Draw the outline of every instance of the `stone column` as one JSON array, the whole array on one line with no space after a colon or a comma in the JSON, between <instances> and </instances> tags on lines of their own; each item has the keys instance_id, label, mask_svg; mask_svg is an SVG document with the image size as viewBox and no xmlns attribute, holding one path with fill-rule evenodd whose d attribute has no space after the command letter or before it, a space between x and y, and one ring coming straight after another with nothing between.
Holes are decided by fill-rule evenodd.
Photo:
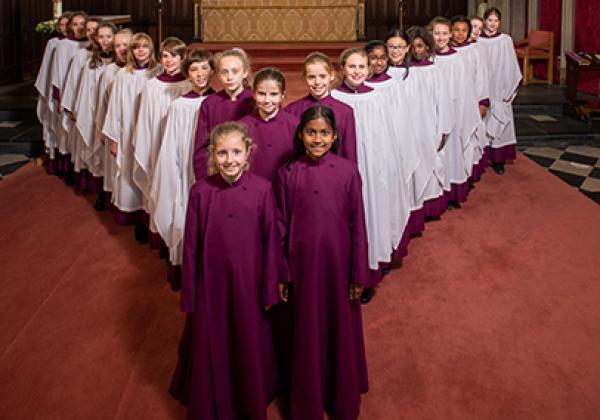
<instances>
[{"instance_id":1,"label":"stone column","mask_svg":"<svg viewBox=\"0 0 600 420\"><path fill-rule=\"evenodd\" d=\"M560 60L560 79L561 85L564 85L566 80L566 64L565 53L570 50L574 50L575 26L575 7L576 0L562 0L562 10L561 33Z\"/></svg>"}]
</instances>

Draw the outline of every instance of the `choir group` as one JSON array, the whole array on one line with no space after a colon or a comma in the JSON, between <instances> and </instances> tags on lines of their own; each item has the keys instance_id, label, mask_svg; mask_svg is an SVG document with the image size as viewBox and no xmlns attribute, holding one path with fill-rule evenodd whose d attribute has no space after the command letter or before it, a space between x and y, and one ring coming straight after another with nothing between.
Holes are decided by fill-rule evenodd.
<instances>
[{"instance_id":1,"label":"choir group","mask_svg":"<svg viewBox=\"0 0 600 420\"><path fill-rule=\"evenodd\" d=\"M171 37L161 43L157 62L152 37L91 18L82 12L66 12L59 20L59 36L48 41L36 84L39 95L37 110L42 126L50 173L65 177L65 182L98 194L96 210L110 210L118 224L134 224L136 241L158 247L168 262L172 288L181 290L181 311L188 313L178 352L179 357L170 392L189 408L190 419L266 419L266 407L279 394L287 403L290 418L302 420L322 419L325 411L337 419L357 419L361 396L368 388L360 303L368 303L393 260L407 255L408 240L424 230L425 221L438 218L449 208L458 208L489 164L499 174L504 173L504 162L516 158L512 104L521 75L510 36L499 32L501 11L490 7L482 18L434 18L428 26L392 31L385 40L368 42L364 48L350 48L341 53L339 78L328 56L316 51L305 57L303 75L308 95L284 107L286 82L283 72L268 66L252 76L249 57L238 47L213 55L203 50L189 50L181 40ZM210 86L214 75L223 89L215 93Z\"/></svg>"}]
</instances>

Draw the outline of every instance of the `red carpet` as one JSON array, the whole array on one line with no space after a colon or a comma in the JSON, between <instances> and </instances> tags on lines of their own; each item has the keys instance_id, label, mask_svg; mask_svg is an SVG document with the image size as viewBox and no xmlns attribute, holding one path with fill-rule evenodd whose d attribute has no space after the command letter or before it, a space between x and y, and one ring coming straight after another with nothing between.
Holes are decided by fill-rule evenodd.
<instances>
[{"instance_id":1,"label":"red carpet","mask_svg":"<svg viewBox=\"0 0 600 420\"><path fill-rule=\"evenodd\" d=\"M384 281L372 303L364 311L371 391L363 398L361 419L597 419L600 407L600 206L521 156L503 177L487 173L460 210L445 213L441 221L429 223L423 236L413 241L403 267L393 271ZM164 281L164 265L149 248L135 244L131 228L117 227L108 215L93 211L93 197L77 195L58 178L46 176L42 169L29 165L0 182L0 396L0 419L178 419L186 413L167 393L183 317L178 311L178 298ZM271 419L277 419L276 409L271 407Z\"/></svg>"}]
</instances>

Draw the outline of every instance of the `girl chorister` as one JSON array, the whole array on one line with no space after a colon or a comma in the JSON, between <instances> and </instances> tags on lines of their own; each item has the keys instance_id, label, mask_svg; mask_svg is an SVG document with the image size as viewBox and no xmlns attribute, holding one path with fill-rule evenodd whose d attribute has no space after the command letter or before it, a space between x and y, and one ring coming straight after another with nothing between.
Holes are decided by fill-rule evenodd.
<instances>
[{"instance_id":1,"label":"girl chorister","mask_svg":"<svg viewBox=\"0 0 600 420\"><path fill-rule=\"evenodd\" d=\"M394 28L386 37L385 42L388 55L389 63L387 71L391 76L406 78L408 76L407 71L407 66L409 59L408 53L410 48L408 35L403 31Z\"/></svg>"},{"instance_id":2,"label":"girl chorister","mask_svg":"<svg viewBox=\"0 0 600 420\"><path fill-rule=\"evenodd\" d=\"M97 104L95 116L94 160L98 162L102 162L103 184L102 192L100 190L96 204L96 209L101 211L106 208L107 202L110 206L115 174L115 157L111 153L111 143L102 132L111 91L113 83L118 71L126 65L130 41L133 34L130 29L122 29L115 34L114 41L114 52L115 60L113 63L103 67L98 83Z\"/></svg>"},{"instance_id":3,"label":"girl chorister","mask_svg":"<svg viewBox=\"0 0 600 420\"><path fill-rule=\"evenodd\" d=\"M57 22L57 28L58 36L52 38L47 42L43 56L41 65L34 85L39 94L36 109L37 117L43 127L43 137L46 155L48 157L47 170L49 174L55 174L56 170L56 138L54 125L56 120L56 115L52 110L51 105L53 100L52 95L51 73L53 64L54 52L60 41L68 36L67 25L71 14L68 12L60 16Z\"/></svg>"},{"instance_id":4,"label":"girl chorister","mask_svg":"<svg viewBox=\"0 0 600 420\"><path fill-rule=\"evenodd\" d=\"M110 140L112 154L116 157L116 169L113 184L112 201L118 211L115 215L116 219L119 223L136 223L136 238L140 239L140 234L146 233L139 211L143 209L143 195L133 181L134 152L133 145L133 139L139 106L141 93L146 83L161 72L161 68L154 57L154 50L152 38L144 33L137 33L132 37L127 58L127 63L123 70L118 71L111 92L102 133Z\"/></svg>"},{"instance_id":5,"label":"girl chorister","mask_svg":"<svg viewBox=\"0 0 600 420\"><path fill-rule=\"evenodd\" d=\"M186 52L186 44L178 38L170 37L162 42L160 50L160 61L164 70L162 74L147 82L141 95L140 103L133 141L134 145L134 156L135 160L133 172L133 179L140 190L144 195L144 210L151 216L155 204L149 198L154 170L165 131L168 110L172 102L191 89L191 84L183 74L181 68ZM151 222L151 232L156 230Z\"/></svg>"},{"instance_id":6,"label":"girl chorister","mask_svg":"<svg viewBox=\"0 0 600 420\"><path fill-rule=\"evenodd\" d=\"M98 130L95 119L96 115L96 107L98 103L98 81L104 68L114 60L114 35L117 30L111 22L101 22L98 27L94 36L91 56L82 71L79 89L74 108L74 113L76 117L76 127L82 141L81 153L79 158L88 169L92 176L89 187L92 192L99 193L102 189L102 178L104 174L102 156L94 153L95 149L96 134Z\"/></svg>"},{"instance_id":7,"label":"girl chorister","mask_svg":"<svg viewBox=\"0 0 600 420\"><path fill-rule=\"evenodd\" d=\"M339 155L355 162L357 161L356 136L356 130L355 121L352 109L348 106L330 95L335 76L332 64L329 58L324 54L319 52L315 52L308 55L304 61L303 68L303 77L306 82L309 91L308 95L288 105L286 109L289 113L296 115L298 118L308 108L313 106L322 105L329 107L335 113L338 130Z\"/></svg>"},{"instance_id":8,"label":"girl chorister","mask_svg":"<svg viewBox=\"0 0 600 420\"><path fill-rule=\"evenodd\" d=\"M266 420L266 407L275 395L277 385L276 368L270 329L266 311L281 298L279 292L281 246L277 223L277 207L270 182L248 171L249 159L253 146L243 125L238 122L227 122L219 125L212 130L208 147L210 176L199 179L191 189L186 218L181 293L181 310L191 314L183 335L179 364L170 391L182 401L189 404L188 418L201 420L234 419Z\"/></svg>"},{"instance_id":9,"label":"girl chorister","mask_svg":"<svg viewBox=\"0 0 600 420\"><path fill-rule=\"evenodd\" d=\"M249 134L258 150L253 157L251 167L252 172L262 176L269 180L273 180L280 166L291 159L293 152L293 140L298 121L297 117L281 109L285 93L285 78L279 70L274 68L263 68L256 74L253 84L253 95L256 105L256 110L239 121L246 125Z\"/></svg>"},{"instance_id":10,"label":"girl chorister","mask_svg":"<svg viewBox=\"0 0 600 420\"><path fill-rule=\"evenodd\" d=\"M367 43L365 47L365 51L367 54L369 62L370 75L367 81L371 83L376 83L385 81L391 78L387 73L389 65L387 44L382 41L375 40Z\"/></svg>"},{"instance_id":11,"label":"girl chorister","mask_svg":"<svg viewBox=\"0 0 600 420\"><path fill-rule=\"evenodd\" d=\"M514 160L516 156L516 137L512 107L512 102L516 96L516 91L522 76L514 48L513 42L510 36L499 31L501 14L497 8L493 7L486 10L484 14L485 28L478 41L482 46L485 60L489 65L488 70L488 82L491 106L486 118L486 127L487 133L491 138L490 159L494 170L499 174L504 174L504 163L508 160Z\"/></svg>"},{"instance_id":12,"label":"girl chorister","mask_svg":"<svg viewBox=\"0 0 600 420\"><path fill-rule=\"evenodd\" d=\"M55 49L52 64L51 80L52 88L52 96L53 100L50 107L56 118L56 123L53 125L56 138L56 147L59 154L57 157L57 174L66 174L71 166L67 140L68 134L63 127L62 118L62 109L61 104L62 94L65 86L67 71L71 60L78 50L86 47L90 43L85 32L85 25L87 18L87 13L80 11L72 13L67 25L68 33L67 37L59 42Z\"/></svg>"},{"instance_id":13,"label":"girl chorister","mask_svg":"<svg viewBox=\"0 0 600 420\"><path fill-rule=\"evenodd\" d=\"M293 342L290 399L291 418L301 420L322 419L325 410L333 412L333 419L352 420L358 418L361 393L367 392L368 384L359 297L363 288L370 285L367 254L367 239L362 198L361 177L354 163L337 156L337 135L334 113L328 107L316 106L306 110L303 114L295 136L295 159L280 169L274 184L282 219L286 227L285 246L287 272L282 297L291 301L293 310Z\"/></svg>"},{"instance_id":14,"label":"girl chorister","mask_svg":"<svg viewBox=\"0 0 600 420\"><path fill-rule=\"evenodd\" d=\"M223 87L221 91L209 97L202 103L197 123L194 154L194 170L197 181L207 175L207 166L208 156L207 151L209 134L214 127L222 122L238 120L252 112L254 105L251 90L248 86L250 78L250 62L245 52L240 49L231 49L218 54L216 58L217 75Z\"/></svg>"},{"instance_id":15,"label":"girl chorister","mask_svg":"<svg viewBox=\"0 0 600 420\"><path fill-rule=\"evenodd\" d=\"M446 179L445 190L448 194L449 206L454 207L459 207L461 202L466 200L470 188L468 182L473 166L473 146L470 140L480 118L477 100L477 93L473 80L469 79L470 72L469 63L464 55L459 53L450 46L451 28L451 23L447 18L437 17L430 22L430 26L436 49L436 64L440 66L444 74L445 81L442 85L442 95L447 96L452 102L452 116L454 123L452 130L448 135L446 145L444 149L444 165L446 169Z\"/></svg>"},{"instance_id":16,"label":"girl chorister","mask_svg":"<svg viewBox=\"0 0 600 420\"><path fill-rule=\"evenodd\" d=\"M168 112L164 134L154 172L150 194L150 199L153 204L153 220L159 234L169 249L169 262L174 267L180 267L182 262L183 236L189 191L195 180L192 160L197 116L202 103L214 91L209 87L215 68L213 55L203 50L194 50L188 54L183 64L183 72L191 84L191 90L173 102ZM179 289L179 269L175 268L171 280L173 289Z\"/></svg>"},{"instance_id":17,"label":"girl chorister","mask_svg":"<svg viewBox=\"0 0 600 420\"><path fill-rule=\"evenodd\" d=\"M79 89L83 70L86 66L91 55L95 34L99 21L94 18L87 18L85 25L86 37L88 41L86 47L79 50L74 54L69 63L64 85L61 94L62 125L66 133L67 151L70 157L72 166L67 175L65 182L72 185L75 181L75 174L79 175L79 187L85 190L88 189L88 183L90 176L83 158L83 153L84 143L81 137L81 133L76 128L75 124L77 117L75 108L79 93Z\"/></svg>"}]
</instances>

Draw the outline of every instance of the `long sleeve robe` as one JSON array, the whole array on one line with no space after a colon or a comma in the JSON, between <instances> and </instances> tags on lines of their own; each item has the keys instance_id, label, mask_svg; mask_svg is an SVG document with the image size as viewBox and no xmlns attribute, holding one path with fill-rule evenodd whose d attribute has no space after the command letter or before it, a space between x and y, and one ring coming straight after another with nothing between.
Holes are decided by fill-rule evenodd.
<instances>
[{"instance_id":1,"label":"long sleeve robe","mask_svg":"<svg viewBox=\"0 0 600 420\"><path fill-rule=\"evenodd\" d=\"M360 174L354 163L329 152L316 163L305 155L295 162L280 169L274 186L279 205L280 217L287 229L284 244L291 288L290 297L294 315L292 364L290 398L292 420L322 419L325 405L333 405L334 419L351 420L358 418L361 393L367 392L368 384L361 316L360 301L348 299L350 283L370 286L370 279L367 254L367 241Z\"/></svg>"},{"instance_id":2,"label":"long sleeve robe","mask_svg":"<svg viewBox=\"0 0 600 420\"><path fill-rule=\"evenodd\" d=\"M278 302L279 262L281 255L276 216L277 208L271 184L259 176L247 172L231 186L218 174L200 180L192 187L187 211L182 272L181 310L192 314L189 329L184 330L182 343L188 343L189 347L180 349L181 358L171 389L177 398L189 404L188 418L202 420L237 419L266 420L266 407L274 397L277 385L275 359L273 351L270 327L264 307Z\"/></svg>"}]
</instances>

